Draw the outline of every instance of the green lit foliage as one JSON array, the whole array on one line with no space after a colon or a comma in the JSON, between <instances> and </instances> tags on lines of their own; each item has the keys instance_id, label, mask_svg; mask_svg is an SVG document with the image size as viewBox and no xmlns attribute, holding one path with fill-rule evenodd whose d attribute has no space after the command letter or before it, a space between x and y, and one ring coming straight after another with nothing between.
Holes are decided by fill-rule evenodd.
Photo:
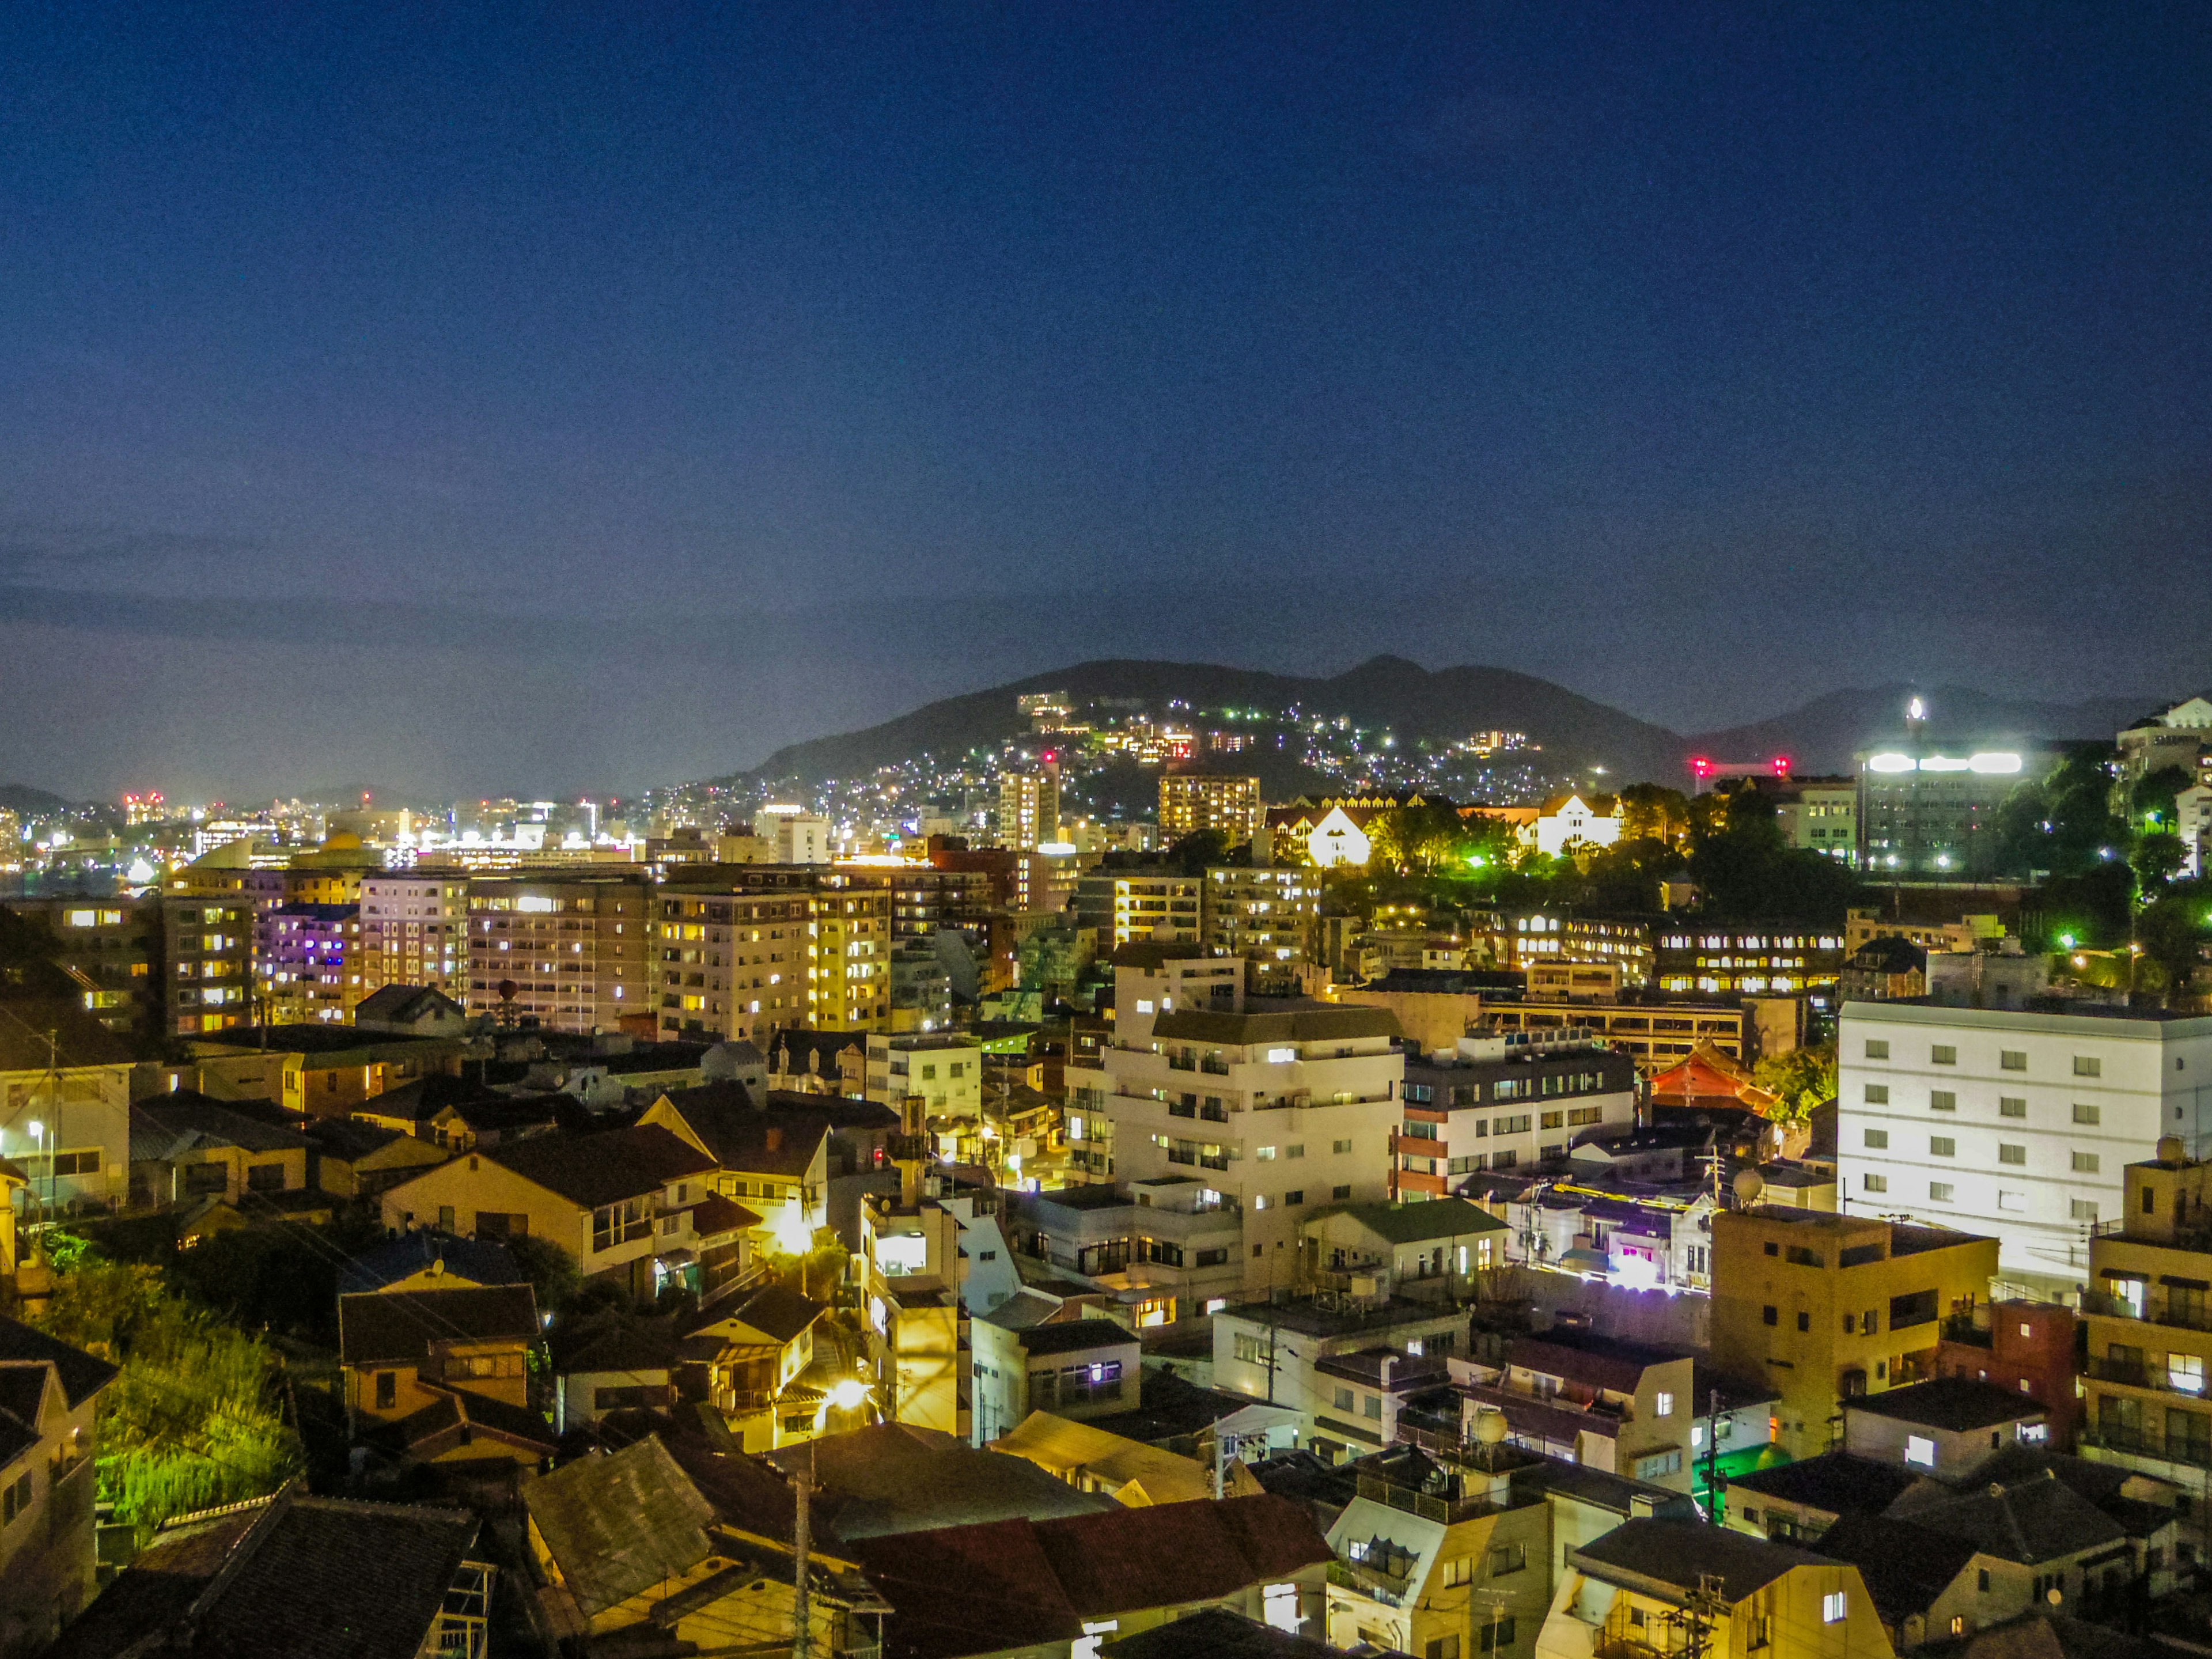
<instances>
[{"instance_id":1,"label":"green lit foliage","mask_svg":"<svg viewBox=\"0 0 2212 1659\"><path fill-rule=\"evenodd\" d=\"M2174 991L2188 990L2195 969L2204 962L2203 952L2212 946L2212 881L2199 878L2170 882L2145 906L2136 921L2136 936L2148 958L2160 969Z\"/></svg>"},{"instance_id":2,"label":"green lit foliage","mask_svg":"<svg viewBox=\"0 0 2212 1659\"><path fill-rule=\"evenodd\" d=\"M1620 791L1623 818L1621 837L1623 842L1648 840L1661 842L1677 850L1686 850L1690 843L1692 826L1692 800L1681 792L1654 783L1638 783Z\"/></svg>"},{"instance_id":3,"label":"green lit foliage","mask_svg":"<svg viewBox=\"0 0 2212 1659\"><path fill-rule=\"evenodd\" d=\"M1375 814L1364 827L1370 841L1370 868L1399 874L1421 875L1461 866L1474 839L1467 823L1453 808L1424 805L1394 807Z\"/></svg>"},{"instance_id":4,"label":"green lit foliage","mask_svg":"<svg viewBox=\"0 0 2212 1659\"><path fill-rule=\"evenodd\" d=\"M1805 1119L1815 1107L1836 1097L1838 1086L1837 1048L1831 1046L1802 1048L1761 1060L1754 1069L1754 1084L1777 1098L1772 1117L1778 1121L1794 1122Z\"/></svg>"},{"instance_id":5,"label":"green lit foliage","mask_svg":"<svg viewBox=\"0 0 2212 1659\"><path fill-rule=\"evenodd\" d=\"M2059 877L2079 877L2123 858L2129 841L2129 826L2112 811L2112 778L2118 753L2106 745L2085 744L2074 747L2043 779L2026 781L2014 789L1999 809L1996 820L1999 867L2006 873L2022 876L2039 870Z\"/></svg>"},{"instance_id":6,"label":"green lit foliage","mask_svg":"<svg viewBox=\"0 0 2212 1659\"><path fill-rule=\"evenodd\" d=\"M2148 902L2164 890L2185 861L2187 852L2179 836L2169 831L2148 831L2136 836L2129 850L2129 866L2136 876L2140 893Z\"/></svg>"},{"instance_id":7,"label":"green lit foliage","mask_svg":"<svg viewBox=\"0 0 2212 1659\"><path fill-rule=\"evenodd\" d=\"M2194 781L2188 770L2171 764L2149 772L2136 782L2130 794L2130 817L2139 827L2172 829L2176 822L2176 797L2191 787Z\"/></svg>"},{"instance_id":8,"label":"green lit foliage","mask_svg":"<svg viewBox=\"0 0 2212 1659\"><path fill-rule=\"evenodd\" d=\"M166 1287L159 1270L145 1265L106 1262L81 1253L73 1270L58 1274L55 1294L36 1322L50 1334L118 1364L121 1375L100 1403L97 1476L100 1498L113 1504L118 1519L146 1531L174 1515L265 1495L299 1468L301 1448L278 1407L278 1360L259 1340L218 1322Z\"/></svg>"}]
</instances>

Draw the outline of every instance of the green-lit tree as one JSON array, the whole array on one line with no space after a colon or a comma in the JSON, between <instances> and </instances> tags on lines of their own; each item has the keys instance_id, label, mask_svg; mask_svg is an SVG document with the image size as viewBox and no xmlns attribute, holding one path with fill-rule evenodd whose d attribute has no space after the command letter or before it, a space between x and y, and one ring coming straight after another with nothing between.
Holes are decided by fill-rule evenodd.
<instances>
[{"instance_id":1,"label":"green-lit tree","mask_svg":"<svg viewBox=\"0 0 2212 1659\"><path fill-rule=\"evenodd\" d=\"M1754 1069L1754 1084L1775 1097L1774 1119L1792 1123L1805 1119L1815 1107L1836 1097L1838 1084L1838 1055L1833 1045L1795 1049L1759 1060Z\"/></svg>"},{"instance_id":2,"label":"green-lit tree","mask_svg":"<svg viewBox=\"0 0 2212 1659\"><path fill-rule=\"evenodd\" d=\"M2193 785L2194 780L2187 769L2171 765L2154 769L2138 780L2130 793L2130 816L2136 823L2152 829L2172 829L2176 822L2176 797Z\"/></svg>"}]
</instances>

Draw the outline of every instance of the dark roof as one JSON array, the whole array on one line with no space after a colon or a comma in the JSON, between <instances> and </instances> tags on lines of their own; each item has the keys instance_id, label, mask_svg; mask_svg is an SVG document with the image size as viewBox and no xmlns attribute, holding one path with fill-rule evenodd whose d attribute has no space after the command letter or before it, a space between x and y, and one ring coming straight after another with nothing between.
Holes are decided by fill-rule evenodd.
<instances>
[{"instance_id":1,"label":"dark roof","mask_svg":"<svg viewBox=\"0 0 2212 1659\"><path fill-rule=\"evenodd\" d=\"M1968 1566L1978 1552L1973 1541L1894 1516L1849 1514L1839 1518L1818 1540L1820 1553L1858 1567L1883 1621L1894 1626L1913 1613L1924 1616L1931 1606Z\"/></svg>"},{"instance_id":2,"label":"dark roof","mask_svg":"<svg viewBox=\"0 0 2212 1659\"><path fill-rule=\"evenodd\" d=\"M708 1323L718 1323L726 1320L736 1319L782 1343L793 1340L828 1311L827 1307L782 1285L771 1284L736 1306L716 1312Z\"/></svg>"},{"instance_id":3,"label":"dark roof","mask_svg":"<svg viewBox=\"0 0 2212 1659\"><path fill-rule=\"evenodd\" d=\"M715 1168L714 1160L670 1132L657 1126L637 1126L591 1135L550 1134L532 1137L482 1152L480 1156L583 1207L595 1208L653 1191L687 1176L703 1174Z\"/></svg>"},{"instance_id":4,"label":"dark roof","mask_svg":"<svg viewBox=\"0 0 2212 1659\"><path fill-rule=\"evenodd\" d=\"M759 1226L764 1218L761 1214L720 1194L711 1194L692 1208L694 1231L699 1237L707 1237Z\"/></svg>"},{"instance_id":5,"label":"dark roof","mask_svg":"<svg viewBox=\"0 0 2212 1659\"><path fill-rule=\"evenodd\" d=\"M824 1139L837 1127L828 1112L814 1108L780 1108L773 1112L754 1108L743 1084L723 1082L669 1093L669 1103L711 1152L720 1168L738 1172L793 1177L804 1175Z\"/></svg>"},{"instance_id":6,"label":"dark roof","mask_svg":"<svg viewBox=\"0 0 2212 1659\"><path fill-rule=\"evenodd\" d=\"M1134 1332L1110 1319L1095 1318L1042 1324L1030 1328L1021 1337L1022 1346L1031 1355L1055 1354L1113 1346L1139 1346L1139 1339Z\"/></svg>"},{"instance_id":7,"label":"dark roof","mask_svg":"<svg viewBox=\"0 0 2212 1659\"><path fill-rule=\"evenodd\" d=\"M1115 948L1110 957L1111 966L1126 966L1155 973L1170 962L1208 959L1212 954L1197 941L1163 941L1147 939L1129 941Z\"/></svg>"},{"instance_id":8,"label":"dark roof","mask_svg":"<svg viewBox=\"0 0 2212 1659\"><path fill-rule=\"evenodd\" d=\"M657 1438L647 1437L614 1454L582 1458L522 1487L522 1500L573 1597L587 1617L696 1566L710 1551L705 1528L715 1512Z\"/></svg>"},{"instance_id":9,"label":"dark roof","mask_svg":"<svg viewBox=\"0 0 2212 1659\"><path fill-rule=\"evenodd\" d=\"M355 1008L356 1024L418 1018L428 1013L465 1017L465 1010L457 1002L434 988L393 983L381 987L361 1000Z\"/></svg>"},{"instance_id":10,"label":"dark roof","mask_svg":"<svg viewBox=\"0 0 2212 1659\"><path fill-rule=\"evenodd\" d=\"M2172 1659L2181 1646L2124 1632L2039 1608L2006 1623L1980 1630L1963 1646L1963 1659Z\"/></svg>"},{"instance_id":11,"label":"dark roof","mask_svg":"<svg viewBox=\"0 0 2212 1659\"><path fill-rule=\"evenodd\" d=\"M131 1108L134 1116L144 1118L160 1137L166 1136L172 1144L195 1139L200 1144L235 1146L253 1153L306 1150L310 1143L297 1129L274 1126L240 1111L234 1110L198 1092L180 1091L170 1095L150 1097ZM138 1156L138 1135L134 1133L133 1158Z\"/></svg>"},{"instance_id":12,"label":"dark roof","mask_svg":"<svg viewBox=\"0 0 2212 1659\"><path fill-rule=\"evenodd\" d=\"M1898 935L1881 935L1868 941L1851 955L1848 963L1854 969L1895 975L1925 970L1926 950Z\"/></svg>"},{"instance_id":13,"label":"dark roof","mask_svg":"<svg viewBox=\"0 0 2212 1659\"><path fill-rule=\"evenodd\" d=\"M0 1468L40 1443L40 1413L52 1366L40 1361L0 1362Z\"/></svg>"},{"instance_id":14,"label":"dark roof","mask_svg":"<svg viewBox=\"0 0 2212 1659\"><path fill-rule=\"evenodd\" d=\"M1972 1431L2046 1414L2044 1407L2032 1398L1981 1379L1947 1376L1848 1401L1846 1409L1950 1432Z\"/></svg>"},{"instance_id":15,"label":"dark roof","mask_svg":"<svg viewBox=\"0 0 2212 1659\"><path fill-rule=\"evenodd\" d=\"M271 1052L297 1053L313 1056L374 1049L388 1053L437 1047L451 1053L459 1040L366 1031L348 1025L303 1023L276 1025L264 1028L246 1027L192 1034L185 1040L193 1046L209 1045L240 1049L266 1048Z\"/></svg>"},{"instance_id":16,"label":"dark roof","mask_svg":"<svg viewBox=\"0 0 2212 1659\"><path fill-rule=\"evenodd\" d=\"M1511 1338L1505 1354L1509 1364L1626 1393L1634 1393L1646 1367L1690 1357L1668 1349L1571 1328L1555 1328L1540 1335Z\"/></svg>"},{"instance_id":17,"label":"dark roof","mask_svg":"<svg viewBox=\"0 0 2212 1659\"><path fill-rule=\"evenodd\" d=\"M1315 1638L1293 1634L1222 1608L1204 1608L1186 1617L1129 1637L1107 1642L1099 1650L1103 1659L1342 1659L1342 1651Z\"/></svg>"},{"instance_id":18,"label":"dark roof","mask_svg":"<svg viewBox=\"0 0 2212 1659\"><path fill-rule=\"evenodd\" d=\"M650 1320L625 1319L591 1335L558 1362L555 1370L562 1375L605 1371L665 1371L676 1363L679 1336L674 1320L664 1318Z\"/></svg>"},{"instance_id":19,"label":"dark roof","mask_svg":"<svg viewBox=\"0 0 2212 1659\"><path fill-rule=\"evenodd\" d=\"M1143 1370L1139 1387L1139 1403L1134 1409L1084 1419L1088 1427L1155 1445L1173 1438L1199 1436L1221 1418L1261 1402L1244 1395L1201 1388L1170 1370L1149 1368Z\"/></svg>"},{"instance_id":20,"label":"dark roof","mask_svg":"<svg viewBox=\"0 0 2212 1659\"><path fill-rule=\"evenodd\" d=\"M1790 1463L1747 1471L1729 1477L1731 1492L1745 1492L1834 1515L1880 1514L1919 1480L1917 1474L1902 1468L1838 1451Z\"/></svg>"},{"instance_id":21,"label":"dark roof","mask_svg":"<svg viewBox=\"0 0 2212 1659\"><path fill-rule=\"evenodd\" d=\"M1393 1244L1504 1231L1508 1224L1486 1210L1460 1197L1443 1197L1416 1202L1341 1203L1316 1212L1315 1218L1338 1214L1346 1214Z\"/></svg>"},{"instance_id":22,"label":"dark roof","mask_svg":"<svg viewBox=\"0 0 2212 1659\"><path fill-rule=\"evenodd\" d=\"M813 1474L823 1494L815 1507L816 1522L847 1541L999 1522L1103 1512L1120 1507L1109 1497L1080 1492L1023 1458L973 1448L951 1435L898 1424L881 1424L811 1442ZM807 1454L796 1448L769 1455L768 1462L782 1468L801 1468ZM787 1531L790 1499L787 1494L770 1509L781 1511Z\"/></svg>"},{"instance_id":23,"label":"dark roof","mask_svg":"<svg viewBox=\"0 0 2212 1659\"><path fill-rule=\"evenodd\" d=\"M420 1361L440 1342L532 1342L540 1332L533 1290L526 1284L478 1287L346 1294L339 1298L341 1364L354 1367Z\"/></svg>"},{"instance_id":24,"label":"dark roof","mask_svg":"<svg viewBox=\"0 0 2212 1659\"><path fill-rule=\"evenodd\" d=\"M47 1363L53 1365L70 1409L108 1385L118 1374L117 1367L13 1319L0 1316L0 1361Z\"/></svg>"},{"instance_id":25,"label":"dark roof","mask_svg":"<svg viewBox=\"0 0 2212 1659\"><path fill-rule=\"evenodd\" d=\"M862 1540L854 1550L869 1580L895 1609L886 1628L886 1649L898 1659L941 1659L1072 1640L1101 1617L1226 1596L1330 1559L1330 1551L1302 1504L1266 1493L1236 1498L1130 1508L1111 1504L1103 1511L1038 1522L1012 1520Z\"/></svg>"},{"instance_id":26,"label":"dark roof","mask_svg":"<svg viewBox=\"0 0 2212 1659\"><path fill-rule=\"evenodd\" d=\"M1569 1553L1571 1561L1600 1570L1609 1569L1677 1589L1695 1589L1702 1575L1713 1575L1726 1601L1737 1603L1797 1566L1820 1564L1824 1558L1804 1550L1698 1522L1637 1518Z\"/></svg>"},{"instance_id":27,"label":"dark roof","mask_svg":"<svg viewBox=\"0 0 2212 1659\"><path fill-rule=\"evenodd\" d=\"M372 1155L405 1137L405 1132L348 1118L319 1118L308 1120L301 1126L301 1133L323 1156L349 1162Z\"/></svg>"},{"instance_id":28,"label":"dark roof","mask_svg":"<svg viewBox=\"0 0 2212 1659\"><path fill-rule=\"evenodd\" d=\"M1891 1506L1890 1513L1976 1544L1984 1553L2029 1566L2100 1546L2121 1542L2129 1535L2127 1528L2046 1470L2041 1476L2008 1485L1994 1484L1955 1493L1933 1480L1918 1483Z\"/></svg>"},{"instance_id":29,"label":"dark roof","mask_svg":"<svg viewBox=\"0 0 2212 1659\"><path fill-rule=\"evenodd\" d=\"M170 1632L161 1651L240 1659L288 1659L309 1652L322 1659L410 1659L420 1651L460 1566L473 1551L479 1526L475 1517L459 1510L311 1497L295 1482L272 1498L172 1521L46 1652L56 1659L110 1659Z\"/></svg>"},{"instance_id":30,"label":"dark roof","mask_svg":"<svg viewBox=\"0 0 2212 1659\"><path fill-rule=\"evenodd\" d=\"M477 1285L517 1285L529 1282L503 1243L478 1241L425 1229L397 1235L343 1264L339 1270L340 1293L377 1290L423 1271L442 1260L447 1273Z\"/></svg>"},{"instance_id":31,"label":"dark roof","mask_svg":"<svg viewBox=\"0 0 2212 1659\"><path fill-rule=\"evenodd\" d=\"M422 1384L437 1396L432 1402L396 1422L370 1426L366 1436L418 1461L432 1461L456 1446L468 1444L478 1432L542 1455L551 1455L558 1443L550 1425L538 1413L485 1394L427 1382Z\"/></svg>"}]
</instances>

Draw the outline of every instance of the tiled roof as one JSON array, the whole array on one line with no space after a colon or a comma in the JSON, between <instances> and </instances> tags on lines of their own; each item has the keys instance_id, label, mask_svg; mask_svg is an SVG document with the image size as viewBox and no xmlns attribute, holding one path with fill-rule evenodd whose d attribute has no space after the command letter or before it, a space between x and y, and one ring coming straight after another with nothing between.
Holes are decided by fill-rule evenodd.
<instances>
[{"instance_id":1,"label":"tiled roof","mask_svg":"<svg viewBox=\"0 0 2212 1659\"><path fill-rule=\"evenodd\" d=\"M1340 1214L1347 1215L1393 1244L1416 1243L1505 1230L1506 1224L1480 1207L1462 1198L1443 1198L1410 1203L1371 1202L1339 1205L1317 1211L1315 1218Z\"/></svg>"},{"instance_id":2,"label":"tiled roof","mask_svg":"<svg viewBox=\"0 0 2212 1659\"><path fill-rule=\"evenodd\" d=\"M639 1126L590 1135L546 1134L501 1145L479 1155L582 1207L595 1208L642 1195L691 1176L715 1169L715 1161L663 1127Z\"/></svg>"},{"instance_id":3,"label":"tiled roof","mask_svg":"<svg viewBox=\"0 0 2212 1659\"><path fill-rule=\"evenodd\" d=\"M249 1115L230 1109L204 1095L181 1091L171 1095L151 1097L131 1108L134 1117L143 1117L173 1145L234 1146L255 1153L306 1150L310 1143L298 1130L271 1125ZM137 1158L138 1134L133 1133L133 1157Z\"/></svg>"},{"instance_id":4,"label":"tiled roof","mask_svg":"<svg viewBox=\"0 0 2212 1659\"><path fill-rule=\"evenodd\" d=\"M1342 1651L1320 1640L1283 1631L1226 1609L1207 1608L1120 1640L1109 1640L1100 1650L1100 1659L1342 1659Z\"/></svg>"},{"instance_id":5,"label":"tiled roof","mask_svg":"<svg viewBox=\"0 0 2212 1659\"><path fill-rule=\"evenodd\" d=\"M761 1225L763 1218L759 1213L722 1194L712 1194L692 1208L694 1232L703 1238L745 1230Z\"/></svg>"},{"instance_id":6,"label":"tiled roof","mask_svg":"<svg viewBox=\"0 0 2212 1659\"><path fill-rule=\"evenodd\" d=\"M162 1652L248 1659L289 1659L310 1652L320 1659L413 1659L422 1650L462 1563L471 1555L479 1527L475 1517L459 1510L310 1497L295 1483L272 1498L172 1522L47 1651L52 1659L112 1659L157 1644ZM189 1634L181 1621L191 1611Z\"/></svg>"},{"instance_id":7,"label":"tiled roof","mask_svg":"<svg viewBox=\"0 0 2212 1659\"><path fill-rule=\"evenodd\" d=\"M418 1362L438 1343L532 1342L540 1334L533 1290L526 1285L347 1294L340 1297L339 1311L342 1364L356 1366Z\"/></svg>"},{"instance_id":8,"label":"tiled roof","mask_svg":"<svg viewBox=\"0 0 2212 1659\"><path fill-rule=\"evenodd\" d=\"M1889 1513L1974 1543L1984 1553L2021 1565L2034 1565L2100 1546L2122 1542L2129 1535L2125 1527L2047 1471L2042 1476L2008 1485L1992 1484L1954 1494L1932 1481L1919 1484L1892 1505Z\"/></svg>"},{"instance_id":9,"label":"tiled roof","mask_svg":"<svg viewBox=\"0 0 2212 1659\"><path fill-rule=\"evenodd\" d=\"M710 1548L704 1528L715 1518L714 1510L658 1440L649 1437L611 1455L585 1457L522 1487L522 1500L570 1593L587 1618L666 1579L681 1577L706 1557Z\"/></svg>"},{"instance_id":10,"label":"tiled roof","mask_svg":"<svg viewBox=\"0 0 2212 1659\"><path fill-rule=\"evenodd\" d=\"M427 1229L402 1233L361 1254L339 1267L341 1293L377 1290L423 1271L441 1261L453 1277L475 1285L525 1284L527 1280L504 1244L465 1238Z\"/></svg>"},{"instance_id":11,"label":"tiled roof","mask_svg":"<svg viewBox=\"0 0 2212 1659\"><path fill-rule=\"evenodd\" d=\"M796 1177L805 1175L821 1145L836 1126L829 1112L805 1108L781 1107L773 1111L754 1108L743 1085L729 1081L671 1093L666 1098L725 1170L746 1174Z\"/></svg>"},{"instance_id":12,"label":"tiled roof","mask_svg":"<svg viewBox=\"0 0 2212 1659\"><path fill-rule=\"evenodd\" d=\"M117 1367L13 1319L0 1316L0 1361L45 1362L52 1365L63 1386L65 1400L72 1409L113 1381L118 1374Z\"/></svg>"},{"instance_id":13,"label":"tiled roof","mask_svg":"<svg viewBox=\"0 0 2212 1659\"><path fill-rule=\"evenodd\" d=\"M1893 1516L1849 1514L1838 1519L1818 1540L1820 1553L1857 1566L1884 1623L1894 1626L1911 1615L1923 1615L1979 1553L1972 1540Z\"/></svg>"},{"instance_id":14,"label":"tiled roof","mask_svg":"<svg viewBox=\"0 0 2212 1659\"><path fill-rule=\"evenodd\" d=\"M1834 1515L1881 1513L1917 1481L1918 1476L1905 1468L1842 1452L1831 1452L1803 1461L1742 1472L1729 1478L1731 1491L1747 1492Z\"/></svg>"},{"instance_id":15,"label":"tiled roof","mask_svg":"<svg viewBox=\"0 0 2212 1659\"><path fill-rule=\"evenodd\" d=\"M882 1424L813 1441L811 1455L794 1449L770 1455L770 1463L794 1470L807 1458L823 1495L816 1506L816 1519L846 1540L976 1526L987 1522L1106 1512L1120 1506L1101 1494L1082 1492L1021 1458L975 1449L953 1436L898 1424Z\"/></svg>"}]
</instances>

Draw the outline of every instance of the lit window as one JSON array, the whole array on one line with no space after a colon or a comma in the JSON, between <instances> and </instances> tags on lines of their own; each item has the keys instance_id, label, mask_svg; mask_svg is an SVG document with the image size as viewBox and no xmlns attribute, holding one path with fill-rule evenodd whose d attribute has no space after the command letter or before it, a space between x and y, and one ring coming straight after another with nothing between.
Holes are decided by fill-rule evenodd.
<instances>
[{"instance_id":1,"label":"lit window","mask_svg":"<svg viewBox=\"0 0 2212 1659\"><path fill-rule=\"evenodd\" d=\"M1842 1621L1846 1617L1847 1600L1846 1592L1836 1591L1824 1594L1822 1600L1822 1616L1824 1623L1830 1624Z\"/></svg>"}]
</instances>

